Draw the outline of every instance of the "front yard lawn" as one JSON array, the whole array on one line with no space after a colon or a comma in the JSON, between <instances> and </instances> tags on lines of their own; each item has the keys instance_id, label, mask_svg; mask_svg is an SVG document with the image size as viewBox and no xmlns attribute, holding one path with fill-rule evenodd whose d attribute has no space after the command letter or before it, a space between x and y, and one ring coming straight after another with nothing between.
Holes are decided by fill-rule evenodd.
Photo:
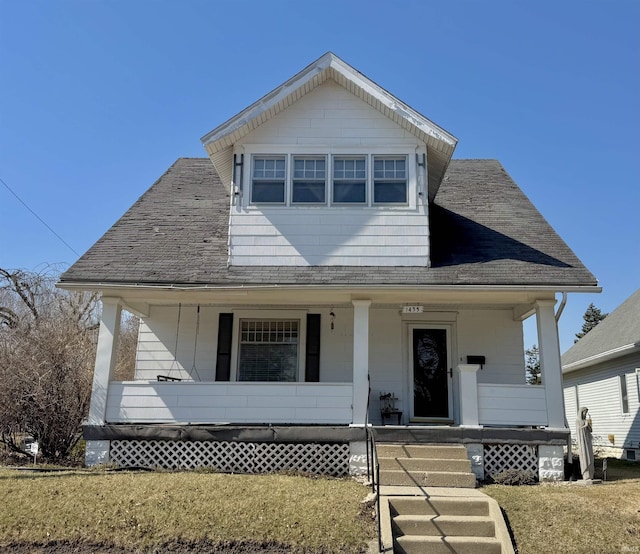
<instances>
[{"instance_id":1,"label":"front yard lawn","mask_svg":"<svg viewBox=\"0 0 640 554\"><path fill-rule=\"evenodd\" d=\"M0 513L0 550L11 552L38 552L38 546L53 545L95 552L123 551L134 552L172 551L177 552L294 552L363 552L376 533L371 509L363 510L362 501L368 493L367 487L350 480L274 475L253 476L200 473L73 471L42 473L0 469L0 498L4 499Z\"/></svg>"},{"instance_id":2,"label":"front yard lawn","mask_svg":"<svg viewBox=\"0 0 640 554\"><path fill-rule=\"evenodd\" d=\"M596 554L630 552L640 552L640 464L609 459L608 481L599 485L586 486L572 483L549 484L515 487L494 485L483 487L482 491L494 498L505 512L515 537L519 554L557 553L568 554ZM602 461L598 460L597 467L602 468ZM601 477L601 471L596 471L596 477Z\"/></svg>"}]
</instances>

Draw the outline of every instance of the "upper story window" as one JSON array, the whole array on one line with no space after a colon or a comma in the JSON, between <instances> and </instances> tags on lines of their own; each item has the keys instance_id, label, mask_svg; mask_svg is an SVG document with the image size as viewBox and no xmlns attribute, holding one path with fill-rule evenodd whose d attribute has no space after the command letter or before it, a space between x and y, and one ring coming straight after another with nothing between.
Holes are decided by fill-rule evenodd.
<instances>
[{"instance_id":1,"label":"upper story window","mask_svg":"<svg viewBox=\"0 0 640 554\"><path fill-rule=\"evenodd\" d=\"M407 180L406 157L386 157L374 156L373 179L373 197L374 203L399 203L403 204L407 202Z\"/></svg>"},{"instance_id":2,"label":"upper story window","mask_svg":"<svg viewBox=\"0 0 640 554\"><path fill-rule=\"evenodd\" d=\"M338 203L366 203L366 187L367 183L366 160L365 156L349 157L337 156L333 158L333 202Z\"/></svg>"},{"instance_id":3,"label":"upper story window","mask_svg":"<svg viewBox=\"0 0 640 554\"><path fill-rule=\"evenodd\" d=\"M283 147L272 154L252 153L249 181L249 204L256 204L324 206L330 205L343 206L415 206L418 185L418 171L408 161L412 159L408 154L387 152L373 153L325 153L303 152L283 153Z\"/></svg>"},{"instance_id":4,"label":"upper story window","mask_svg":"<svg viewBox=\"0 0 640 554\"><path fill-rule=\"evenodd\" d=\"M255 156L253 160L252 189L251 194L251 201L255 203L284 203L285 199L286 165L286 160L285 156Z\"/></svg>"},{"instance_id":5,"label":"upper story window","mask_svg":"<svg viewBox=\"0 0 640 554\"><path fill-rule=\"evenodd\" d=\"M292 194L292 203L305 203L326 204L326 158L313 156L294 156L293 161Z\"/></svg>"}]
</instances>

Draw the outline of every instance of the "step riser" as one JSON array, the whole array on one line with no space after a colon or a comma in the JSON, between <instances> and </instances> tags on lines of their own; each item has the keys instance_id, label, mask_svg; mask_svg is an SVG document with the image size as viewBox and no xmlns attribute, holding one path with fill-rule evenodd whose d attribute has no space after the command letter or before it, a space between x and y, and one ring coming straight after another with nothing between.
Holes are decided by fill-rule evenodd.
<instances>
[{"instance_id":1,"label":"step riser","mask_svg":"<svg viewBox=\"0 0 640 554\"><path fill-rule=\"evenodd\" d=\"M402 535L441 536L488 537L495 537L495 527L493 521L489 519L481 521L448 520L437 517L435 518L422 518L413 517L409 519L401 519L401 517L396 517L393 521L394 533Z\"/></svg>"},{"instance_id":2,"label":"step riser","mask_svg":"<svg viewBox=\"0 0 640 554\"><path fill-rule=\"evenodd\" d=\"M452 538L432 537L399 537L395 542L394 552L397 554L423 554L427 552L430 554L501 554L502 549L498 540L474 540L474 538L450 537Z\"/></svg>"},{"instance_id":3,"label":"step riser","mask_svg":"<svg viewBox=\"0 0 640 554\"><path fill-rule=\"evenodd\" d=\"M390 485L432 487L475 488L476 484L475 474L469 473L421 472L411 472L387 470L380 472L380 482L381 486Z\"/></svg>"},{"instance_id":4,"label":"step riser","mask_svg":"<svg viewBox=\"0 0 640 554\"><path fill-rule=\"evenodd\" d=\"M398 515L450 515L473 516L489 516L489 506L487 501L483 500L461 500L445 498L434 498L428 500L422 497L396 497L389 500L389 504L392 512Z\"/></svg>"},{"instance_id":5,"label":"step riser","mask_svg":"<svg viewBox=\"0 0 640 554\"><path fill-rule=\"evenodd\" d=\"M380 469L385 470L389 469L396 470L423 471L437 471L460 472L471 472L471 464L469 460L433 459L409 458L391 458L379 457Z\"/></svg>"},{"instance_id":6,"label":"step riser","mask_svg":"<svg viewBox=\"0 0 640 554\"><path fill-rule=\"evenodd\" d=\"M468 459L466 448L463 446L441 446L419 445L407 445L377 444L377 453L379 457L416 458L456 459Z\"/></svg>"}]
</instances>

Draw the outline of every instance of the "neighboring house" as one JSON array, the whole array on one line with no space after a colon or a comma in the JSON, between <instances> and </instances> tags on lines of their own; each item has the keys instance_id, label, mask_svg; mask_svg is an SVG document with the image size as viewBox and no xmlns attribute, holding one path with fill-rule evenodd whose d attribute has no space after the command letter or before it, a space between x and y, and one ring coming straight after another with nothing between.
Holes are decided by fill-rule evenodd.
<instances>
[{"instance_id":1,"label":"neighboring house","mask_svg":"<svg viewBox=\"0 0 640 554\"><path fill-rule=\"evenodd\" d=\"M495 160L451 160L457 139L329 52L295 76L202 138L208 159L180 159L60 278L62 288L102 292L103 308L89 419L84 429L89 464L110 460L119 464L183 466L206 464L229 470L276 468L298 456L297 468L340 472L363 470L367 424L377 426L379 440L465 443L478 475L504 467L521 467L551 478L562 478L562 445L566 443L558 335L554 309L556 292L599 291L594 278ZM121 308L142 318L134 381L112 380ZM543 386L526 385L522 321L536 313ZM393 418L381 418L381 395L396 397ZM539 154L531 163L545 163Z\"/></svg>"},{"instance_id":2,"label":"neighboring house","mask_svg":"<svg viewBox=\"0 0 640 554\"><path fill-rule=\"evenodd\" d=\"M601 449L603 454L635 460L640 458L640 289L578 341L562 356L563 382L566 416L574 437L577 412L580 407L587 407L593 423L593 446Z\"/></svg>"}]
</instances>

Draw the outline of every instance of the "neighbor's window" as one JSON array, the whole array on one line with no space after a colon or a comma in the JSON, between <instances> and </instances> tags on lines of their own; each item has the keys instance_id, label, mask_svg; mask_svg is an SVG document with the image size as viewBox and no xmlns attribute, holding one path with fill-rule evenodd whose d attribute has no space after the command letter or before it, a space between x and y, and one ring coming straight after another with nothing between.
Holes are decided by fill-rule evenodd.
<instances>
[{"instance_id":1,"label":"neighbor's window","mask_svg":"<svg viewBox=\"0 0 640 554\"><path fill-rule=\"evenodd\" d=\"M374 203L407 203L407 165L405 157L379 157L374 157L373 172L373 191Z\"/></svg>"},{"instance_id":2,"label":"neighbor's window","mask_svg":"<svg viewBox=\"0 0 640 554\"><path fill-rule=\"evenodd\" d=\"M326 159L323 157L294 157L293 162L292 197L292 203L326 203Z\"/></svg>"},{"instance_id":3,"label":"neighbor's window","mask_svg":"<svg viewBox=\"0 0 640 554\"><path fill-rule=\"evenodd\" d=\"M624 375L619 375L621 398L622 414L628 414L629 412L628 395L627 388L626 375L622 374Z\"/></svg>"},{"instance_id":4,"label":"neighbor's window","mask_svg":"<svg viewBox=\"0 0 640 554\"><path fill-rule=\"evenodd\" d=\"M285 189L286 165L284 156L255 156L253 160L252 189L251 196L251 201L255 203L285 203Z\"/></svg>"},{"instance_id":5,"label":"neighbor's window","mask_svg":"<svg viewBox=\"0 0 640 554\"><path fill-rule=\"evenodd\" d=\"M241 320L239 366L238 381L266 381L295 382L297 378L299 325L299 320Z\"/></svg>"},{"instance_id":6,"label":"neighbor's window","mask_svg":"<svg viewBox=\"0 0 640 554\"><path fill-rule=\"evenodd\" d=\"M367 182L366 173L366 159L364 156L354 157L341 157L336 156L333 160L333 203L366 203L366 186Z\"/></svg>"}]
</instances>

